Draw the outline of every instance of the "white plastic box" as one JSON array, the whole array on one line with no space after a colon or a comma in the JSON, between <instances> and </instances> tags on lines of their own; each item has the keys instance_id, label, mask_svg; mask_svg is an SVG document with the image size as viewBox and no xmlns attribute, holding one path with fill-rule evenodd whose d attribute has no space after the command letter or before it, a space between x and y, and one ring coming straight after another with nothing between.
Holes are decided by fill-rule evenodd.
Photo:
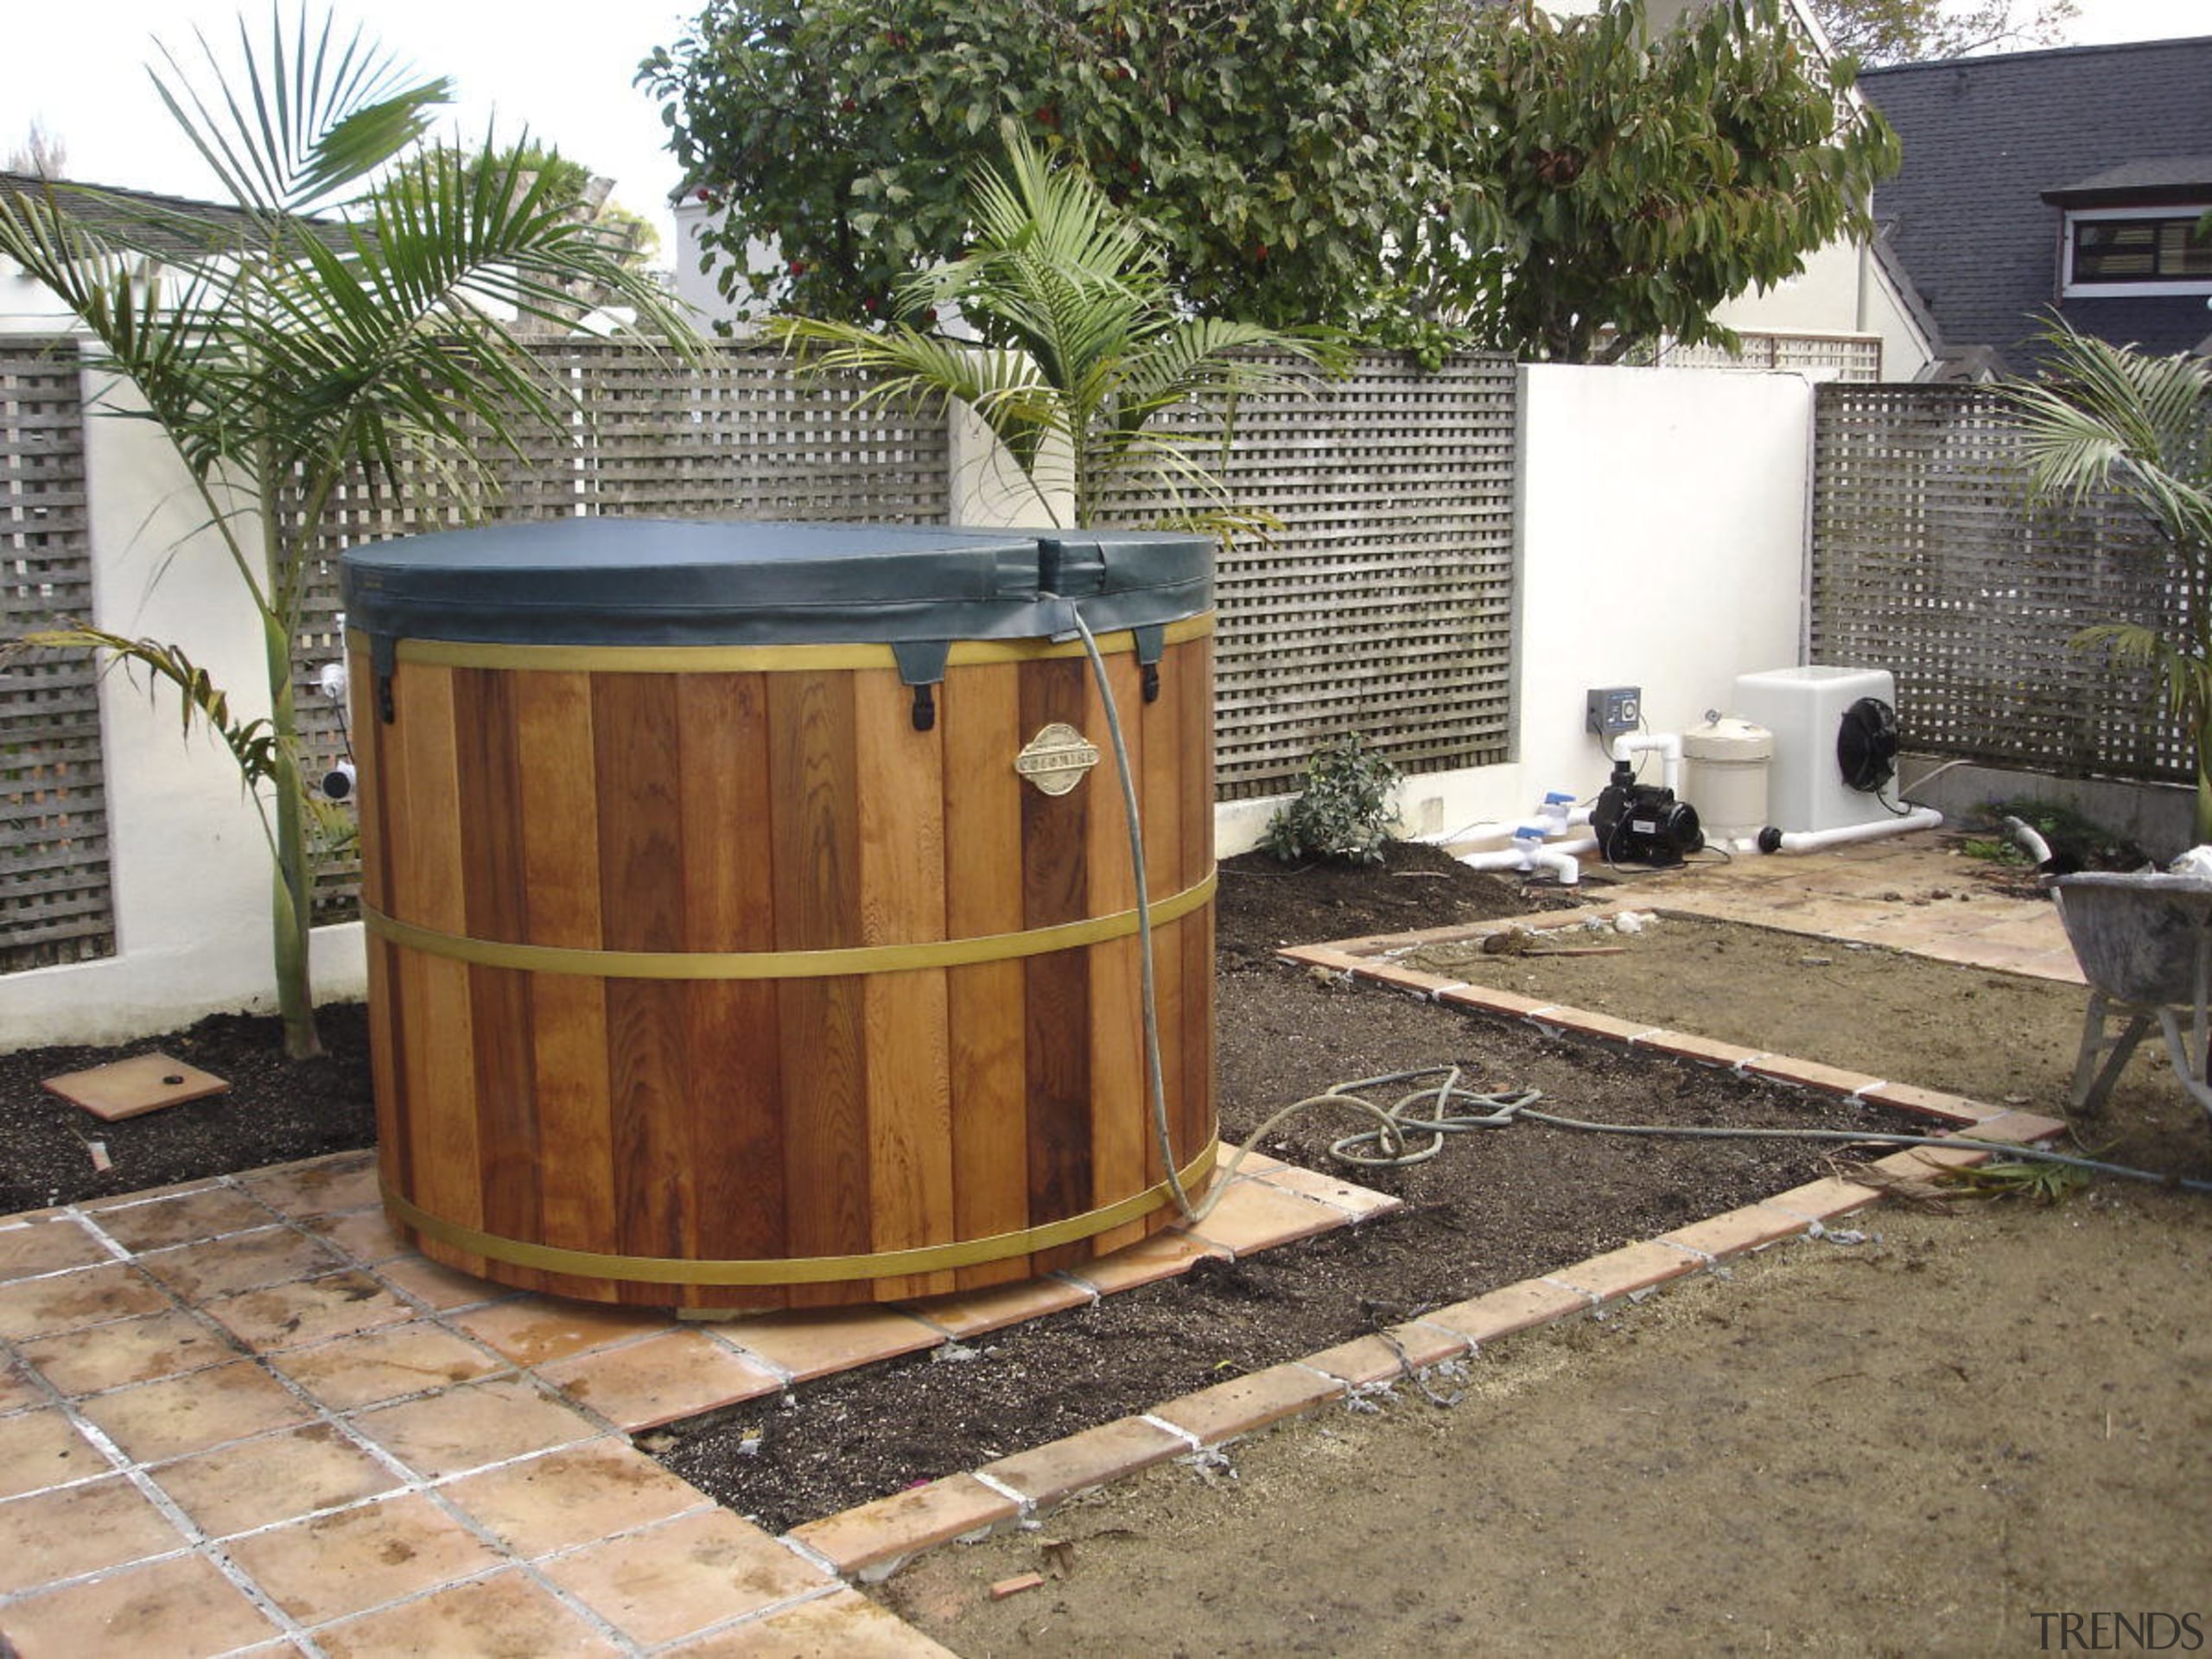
<instances>
[{"instance_id":1,"label":"white plastic box","mask_svg":"<svg viewBox=\"0 0 2212 1659\"><path fill-rule=\"evenodd\" d=\"M1895 706L1894 677L1889 671L1819 665L1809 665L1739 675L1735 681L1733 713L1773 734L1774 753L1768 776L1768 811L1773 826L1791 833L1824 830L1891 819L1895 810L1873 794L1852 789L1844 782L1837 755L1837 739L1845 711L1862 697L1873 697Z\"/></svg>"}]
</instances>

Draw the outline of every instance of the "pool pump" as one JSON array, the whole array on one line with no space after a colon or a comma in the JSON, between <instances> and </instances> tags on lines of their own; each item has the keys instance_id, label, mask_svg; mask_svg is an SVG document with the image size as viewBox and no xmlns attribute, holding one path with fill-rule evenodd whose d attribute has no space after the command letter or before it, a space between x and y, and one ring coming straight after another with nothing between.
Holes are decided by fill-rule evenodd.
<instances>
[{"instance_id":1,"label":"pool pump","mask_svg":"<svg viewBox=\"0 0 2212 1659\"><path fill-rule=\"evenodd\" d=\"M1638 783L1630 763L1617 760L1606 786L1599 796L1591 820L1600 853L1610 863L1631 862L1668 867L1681 863L1686 855L1700 850L1705 843L1697 812L1688 803L1678 799L1671 788Z\"/></svg>"}]
</instances>

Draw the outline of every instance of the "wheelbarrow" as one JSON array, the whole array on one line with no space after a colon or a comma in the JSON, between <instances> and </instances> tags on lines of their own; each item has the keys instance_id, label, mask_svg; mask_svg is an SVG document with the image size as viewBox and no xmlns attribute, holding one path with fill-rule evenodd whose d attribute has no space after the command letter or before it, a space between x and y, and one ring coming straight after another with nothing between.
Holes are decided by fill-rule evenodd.
<instances>
[{"instance_id":1,"label":"wheelbarrow","mask_svg":"<svg viewBox=\"0 0 2212 1659\"><path fill-rule=\"evenodd\" d=\"M2162 1031L2177 1077L2194 1099L2212 1115L2212 1082L2208 1082L2208 1000L2212 1000L2212 880L2184 874L2082 873L2047 878L2072 948L2091 990L2069 1099L2076 1112L2101 1112L2122 1068L2154 1022Z\"/></svg>"}]
</instances>

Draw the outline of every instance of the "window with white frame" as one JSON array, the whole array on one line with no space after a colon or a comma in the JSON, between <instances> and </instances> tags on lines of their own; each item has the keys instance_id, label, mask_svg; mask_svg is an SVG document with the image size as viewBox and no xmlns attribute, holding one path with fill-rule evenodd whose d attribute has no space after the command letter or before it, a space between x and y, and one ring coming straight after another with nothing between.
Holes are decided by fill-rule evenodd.
<instances>
[{"instance_id":1,"label":"window with white frame","mask_svg":"<svg viewBox=\"0 0 2212 1659\"><path fill-rule=\"evenodd\" d=\"M2065 213L2062 292L2065 297L2178 295L2212 295L2212 234L2202 228L2212 203L2070 209Z\"/></svg>"}]
</instances>

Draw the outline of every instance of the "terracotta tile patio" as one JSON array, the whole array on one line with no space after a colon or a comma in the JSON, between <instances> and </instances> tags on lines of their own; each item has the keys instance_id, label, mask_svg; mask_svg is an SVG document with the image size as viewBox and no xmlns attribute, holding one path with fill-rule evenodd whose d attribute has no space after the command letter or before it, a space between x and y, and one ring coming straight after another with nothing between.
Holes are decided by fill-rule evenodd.
<instances>
[{"instance_id":1,"label":"terracotta tile patio","mask_svg":"<svg viewBox=\"0 0 2212 1659\"><path fill-rule=\"evenodd\" d=\"M843 1586L823 1555L723 1510L632 1446L632 1433L831 1372L934 1346L1181 1272L1199 1256L1238 1255L1352 1223L1395 1201L1255 1158L1195 1236L1166 1233L1071 1274L890 1307L760 1316L707 1324L514 1292L441 1268L408 1250L381 1219L370 1154L351 1154L0 1220L0 1632L24 1658L178 1655L932 1653L942 1651ZM977 1486L1003 1519L1019 1505Z\"/></svg>"},{"instance_id":2,"label":"terracotta tile patio","mask_svg":"<svg viewBox=\"0 0 2212 1659\"><path fill-rule=\"evenodd\" d=\"M632 1446L631 1433L831 1371L995 1329L1183 1270L1199 1256L1237 1255L1372 1215L1393 1202L1339 1179L1250 1158L1223 1205L1192 1231L1164 1234L1074 1274L880 1309L695 1323L518 1294L439 1268L409 1251L381 1219L370 1156L347 1154L0 1222L0 1630L21 1655L572 1655L924 1654L943 1650L850 1590L837 1575L874 1576L926 1545L1027 1515L1087 1487L1464 1355L1477 1344L1644 1288L1860 1206L1871 1192L1827 1180L1174 1402L774 1537L715 1505ZM1974 892L1929 836L1701 868L1609 894L1611 905L1749 919L2080 983L2051 907ZM1390 940L1342 942L1306 959L1384 977ZM1824 1068L1805 1068L1808 1087L1905 1090ZM2047 1120L1997 1113L2001 1133L2020 1139L2055 1131ZM1534 1017L1575 1025L1575 1011L1543 1008ZM1956 1101L1956 1116L1993 1116L1993 1109Z\"/></svg>"}]
</instances>

